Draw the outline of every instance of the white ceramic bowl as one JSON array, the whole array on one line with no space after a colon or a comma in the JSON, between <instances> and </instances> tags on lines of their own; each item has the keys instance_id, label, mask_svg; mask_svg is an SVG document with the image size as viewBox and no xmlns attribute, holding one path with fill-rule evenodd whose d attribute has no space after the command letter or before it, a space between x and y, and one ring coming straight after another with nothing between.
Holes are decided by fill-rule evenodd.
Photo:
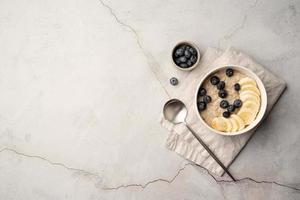
<instances>
[{"instance_id":1,"label":"white ceramic bowl","mask_svg":"<svg viewBox=\"0 0 300 200\"><path fill-rule=\"evenodd\" d=\"M181 70L185 71L189 71L195 68L199 63L201 56L200 52L197 46L193 43L189 41L182 41L178 43L177 43L172 50L171 54L171 58L173 63L175 67ZM173 58L173 54L175 50L178 46L183 45L181 44L186 44L191 46L196 49L197 53L197 60L195 64L190 67L186 68L183 68L177 65L174 60Z\"/></svg>"},{"instance_id":2,"label":"white ceramic bowl","mask_svg":"<svg viewBox=\"0 0 300 200\"><path fill-rule=\"evenodd\" d=\"M267 95L265 87L260 79L255 73L248 69L244 67L236 65L228 65L226 66L218 67L210 71L201 79L196 91L196 95L195 102L196 109L201 122L209 129L215 133L222 135L229 136L239 135L248 132L258 126L258 125L262 120L265 114L267 105ZM245 128L239 131L235 132L222 132L214 129L205 122L201 116L198 110L197 105L197 97L198 91L201 86L206 79L216 72L220 70L229 67L242 73L254 79L256 82L261 94L261 103L259 111L254 121L249 125Z\"/></svg>"}]
</instances>

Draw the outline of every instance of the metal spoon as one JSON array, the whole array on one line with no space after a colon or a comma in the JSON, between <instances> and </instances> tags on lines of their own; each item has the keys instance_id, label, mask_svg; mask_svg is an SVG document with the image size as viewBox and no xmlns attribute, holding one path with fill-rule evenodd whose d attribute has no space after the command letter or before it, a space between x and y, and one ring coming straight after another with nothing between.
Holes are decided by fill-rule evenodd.
<instances>
[{"instance_id":1,"label":"metal spoon","mask_svg":"<svg viewBox=\"0 0 300 200\"><path fill-rule=\"evenodd\" d=\"M235 180L234 178L231 174L223 164L215 155L210 149L198 135L193 131L191 127L187 124L186 119L188 112L186 107L183 102L177 99L171 99L164 105L163 112L165 119L166 119L172 123L177 124L183 123L187 128L194 136L212 157L223 169L232 179L234 182Z\"/></svg>"}]
</instances>

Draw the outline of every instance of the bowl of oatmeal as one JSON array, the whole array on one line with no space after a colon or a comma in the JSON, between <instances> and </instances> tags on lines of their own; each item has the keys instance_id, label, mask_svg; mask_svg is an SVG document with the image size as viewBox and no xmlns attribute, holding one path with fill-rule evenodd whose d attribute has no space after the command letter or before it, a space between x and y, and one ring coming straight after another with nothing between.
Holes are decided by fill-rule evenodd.
<instances>
[{"instance_id":1,"label":"bowl of oatmeal","mask_svg":"<svg viewBox=\"0 0 300 200\"><path fill-rule=\"evenodd\" d=\"M267 105L267 97L266 90L262 82L258 76L250 70L244 67L235 65L229 65L227 66L218 67L208 72L200 81L196 94L196 108L200 119L209 129L218 134L230 136L243 134L255 128L263 120Z\"/></svg>"}]
</instances>

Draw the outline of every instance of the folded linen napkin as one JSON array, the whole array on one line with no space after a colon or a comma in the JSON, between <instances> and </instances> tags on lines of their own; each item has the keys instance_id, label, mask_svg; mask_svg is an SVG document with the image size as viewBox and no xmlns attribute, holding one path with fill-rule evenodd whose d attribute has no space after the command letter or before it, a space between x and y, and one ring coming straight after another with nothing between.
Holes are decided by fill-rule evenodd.
<instances>
[{"instance_id":1,"label":"folded linen napkin","mask_svg":"<svg viewBox=\"0 0 300 200\"><path fill-rule=\"evenodd\" d=\"M248 56L233 48L228 48L225 52L214 48L209 48L204 54L198 67L191 71L185 80L181 81L181 85L176 93L171 97L180 99L186 104L188 111L187 121L195 131L211 149L222 162L226 166L230 165L246 144L255 130L249 132L241 135L233 136L222 136L214 133L202 124L199 119L195 105L195 98L197 87L201 78L211 69L219 66L234 65L241 65L251 70L259 76L266 88L268 100L266 114L268 114L286 87L285 81L277 77L272 73L257 63ZM170 132L166 142L166 147L169 149L174 151L189 160L204 167L210 171L220 176L223 175L224 171L213 159L186 128L184 125L174 125L166 120L162 117L160 121L163 127L167 128Z\"/></svg>"}]
</instances>

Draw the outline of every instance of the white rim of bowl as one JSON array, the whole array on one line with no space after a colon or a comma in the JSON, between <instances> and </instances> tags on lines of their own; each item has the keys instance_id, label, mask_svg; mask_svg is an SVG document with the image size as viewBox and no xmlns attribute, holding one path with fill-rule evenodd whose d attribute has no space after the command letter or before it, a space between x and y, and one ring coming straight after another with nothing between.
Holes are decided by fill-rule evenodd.
<instances>
[{"instance_id":1,"label":"white rim of bowl","mask_svg":"<svg viewBox=\"0 0 300 200\"><path fill-rule=\"evenodd\" d=\"M171 55L172 61L175 67L181 70L185 71L189 71L195 68L199 63L201 56L199 48L192 42L188 41L182 41L178 43L177 43L172 50ZM198 57L197 55L197 60L195 64L190 67L186 68L182 68L176 64L173 58L173 53L176 47L182 44L187 44L191 46L196 49L197 53Z\"/></svg>"},{"instance_id":2,"label":"white rim of bowl","mask_svg":"<svg viewBox=\"0 0 300 200\"><path fill-rule=\"evenodd\" d=\"M267 95L265 87L262 81L261 80L254 72L247 68L239 65L228 64L228 65L217 67L211 70L204 75L200 81L200 82L197 87L196 94L195 103L197 114L200 119L201 122L209 129L215 133L220 134L218 135L231 136L240 135L244 133L248 132L258 126L264 118L267 106ZM260 109L254 121L249 125L245 128L239 131L235 132L224 132L213 129L210 125L205 122L200 113L197 106L197 98L198 92L204 80L217 71L218 71L225 68L231 68L239 70L243 73L243 70L247 72L249 74L244 74L246 75L250 74L250 77L254 78L260 91L261 95L261 100Z\"/></svg>"}]
</instances>

